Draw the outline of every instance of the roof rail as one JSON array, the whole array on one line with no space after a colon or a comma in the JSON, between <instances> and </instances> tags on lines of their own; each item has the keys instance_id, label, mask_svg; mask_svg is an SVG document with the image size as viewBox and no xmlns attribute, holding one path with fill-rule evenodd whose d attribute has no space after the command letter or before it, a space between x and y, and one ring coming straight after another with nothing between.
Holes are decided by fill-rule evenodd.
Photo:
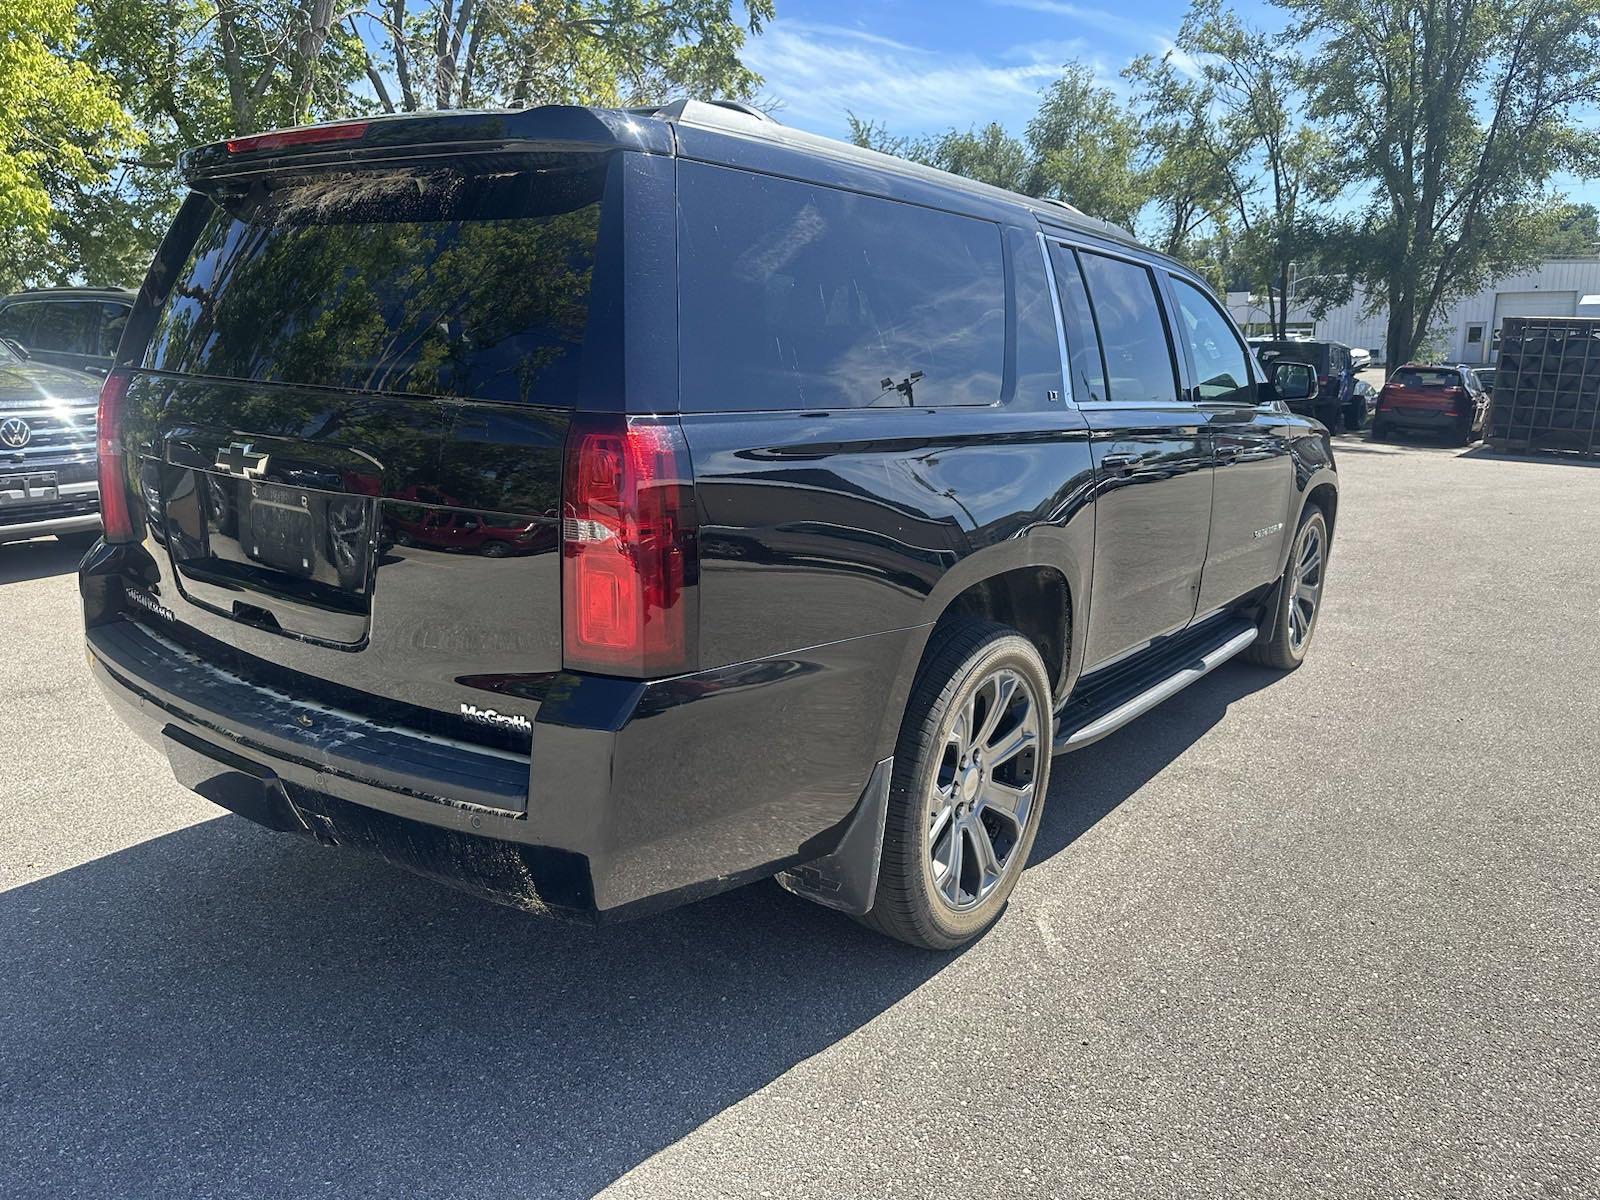
<instances>
[{"instance_id":1,"label":"roof rail","mask_svg":"<svg viewBox=\"0 0 1600 1200\"><path fill-rule=\"evenodd\" d=\"M625 111L644 116L654 116L672 120L680 120L686 117L690 105L707 104L740 113L758 120L774 124L779 124L770 114L746 102L728 99L696 100L688 98L682 98L664 105L651 105L632 107Z\"/></svg>"},{"instance_id":2,"label":"roof rail","mask_svg":"<svg viewBox=\"0 0 1600 1200\"><path fill-rule=\"evenodd\" d=\"M1054 197L1043 196L1037 197L1040 201L1058 206L1065 209L1074 215L1083 216L1087 215L1078 207L1064 200Z\"/></svg>"}]
</instances>

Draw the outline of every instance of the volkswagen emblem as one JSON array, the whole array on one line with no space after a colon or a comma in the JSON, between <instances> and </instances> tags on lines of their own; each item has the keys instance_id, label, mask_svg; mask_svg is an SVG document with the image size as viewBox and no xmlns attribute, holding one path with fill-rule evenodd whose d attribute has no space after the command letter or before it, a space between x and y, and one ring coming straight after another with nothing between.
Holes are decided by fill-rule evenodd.
<instances>
[{"instance_id":1,"label":"volkswagen emblem","mask_svg":"<svg viewBox=\"0 0 1600 1200\"><path fill-rule=\"evenodd\" d=\"M32 434L31 428L22 418L10 417L0 423L0 444L9 449L20 450L29 444Z\"/></svg>"}]
</instances>

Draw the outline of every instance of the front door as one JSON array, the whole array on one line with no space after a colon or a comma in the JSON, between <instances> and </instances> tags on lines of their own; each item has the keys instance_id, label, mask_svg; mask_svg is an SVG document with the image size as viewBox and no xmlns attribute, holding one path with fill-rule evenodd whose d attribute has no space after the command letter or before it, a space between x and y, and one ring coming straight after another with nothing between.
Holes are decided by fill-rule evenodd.
<instances>
[{"instance_id":1,"label":"front door","mask_svg":"<svg viewBox=\"0 0 1600 1200\"><path fill-rule=\"evenodd\" d=\"M1200 591L1212 506L1211 451L1204 413L1180 394L1176 363L1153 273L1145 264L1111 254L1052 243L1051 251L1068 343L1073 397L1090 427L1095 468L1096 534L1084 666L1091 670L1192 622Z\"/></svg>"}]
</instances>

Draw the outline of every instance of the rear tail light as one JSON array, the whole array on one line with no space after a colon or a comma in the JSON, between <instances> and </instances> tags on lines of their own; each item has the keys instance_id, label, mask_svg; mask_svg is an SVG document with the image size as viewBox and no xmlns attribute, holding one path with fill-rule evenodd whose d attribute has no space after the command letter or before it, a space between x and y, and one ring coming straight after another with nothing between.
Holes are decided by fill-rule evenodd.
<instances>
[{"instance_id":1,"label":"rear tail light","mask_svg":"<svg viewBox=\"0 0 1600 1200\"><path fill-rule=\"evenodd\" d=\"M129 481L121 429L124 401L130 380L128 372L118 369L107 374L100 390L96 426L98 469L98 486L105 541L110 542L133 542L136 538L128 499Z\"/></svg>"},{"instance_id":2,"label":"rear tail light","mask_svg":"<svg viewBox=\"0 0 1600 1200\"><path fill-rule=\"evenodd\" d=\"M228 153L234 154L276 149L297 146L360 139L368 130L368 121L353 121L326 124L295 129L265 133L227 140L225 144Z\"/></svg>"},{"instance_id":3,"label":"rear tail light","mask_svg":"<svg viewBox=\"0 0 1600 1200\"><path fill-rule=\"evenodd\" d=\"M658 677L692 670L696 635L697 548L691 472L686 443L676 421L606 415L576 417L567 438L563 475L562 566L564 664L567 669L639 677Z\"/></svg>"}]
</instances>

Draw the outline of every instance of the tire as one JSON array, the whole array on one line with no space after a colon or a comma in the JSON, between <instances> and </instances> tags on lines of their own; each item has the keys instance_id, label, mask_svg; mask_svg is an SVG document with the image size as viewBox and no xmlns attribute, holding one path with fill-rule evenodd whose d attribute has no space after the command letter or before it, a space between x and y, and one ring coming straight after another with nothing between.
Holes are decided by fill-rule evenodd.
<instances>
[{"instance_id":1,"label":"tire","mask_svg":"<svg viewBox=\"0 0 1600 1200\"><path fill-rule=\"evenodd\" d=\"M1455 443L1463 446L1470 445L1474 437L1472 423L1472 418L1469 416L1464 419L1457 419L1455 431Z\"/></svg>"},{"instance_id":2,"label":"tire","mask_svg":"<svg viewBox=\"0 0 1600 1200\"><path fill-rule=\"evenodd\" d=\"M1387 422L1380 419L1375 419L1371 431L1371 439L1375 441L1388 441L1391 437L1391 429Z\"/></svg>"},{"instance_id":3,"label":"tire","mask_svg":"<svg viewBox=\"0 0 1600 1200\"><path fill-rule=\"evenodd\" d=\"M1344 424L1347 431L1354 432L1362 430L1365 419L1365 410L1364 403L1358 401L1354 404L1347 406L1344 412Z\"/></svg>"},{"instance_id":4,"label":"tire","mask_svg":"<svg viewBox=\"0 0 1600 1200\"><path fill-rule=\"evenodd\" d=\"M896 749L875 905L861 922L887 935L918 947L951 950L975 938L998 917L1024 868L1036 835L1049 783L1053 721L1050 684L1037 648L1014 630L988 621L965 621L950 628L922 665L909 698ZM1003 761L983 761L983 749L1010 752Z\"/></svg>"},{"instance_id":5,"label":"tire","mask_svg":"<svg viewBox=\"0 0 1600 1200\"><path fill-rule=\"evenodd\" d=\"M482 544L480 554L485 557L494 558L503 558L509 555L510 549L505 543L497 541L489 541Z\"/></svg>"},{"instance_id":6,"label":"tire","mask_svg":"<svg viewBox=\"0 0 1600 1200\"><path fill-rule=\"evenodd\" d=\"M1330 542L1326 518L1320 508L1308 504L1299 521L1286 568L1275 591L1269 622L1245 653L1246 659L1259 665L1287 671L1300 667L1309 648L1319 618ZM1308 568L1311 542L1315 539L1316 561ZM1311 589L1309 597L1301 590L1302 585Z\"/></svg>"}]
</instances>

